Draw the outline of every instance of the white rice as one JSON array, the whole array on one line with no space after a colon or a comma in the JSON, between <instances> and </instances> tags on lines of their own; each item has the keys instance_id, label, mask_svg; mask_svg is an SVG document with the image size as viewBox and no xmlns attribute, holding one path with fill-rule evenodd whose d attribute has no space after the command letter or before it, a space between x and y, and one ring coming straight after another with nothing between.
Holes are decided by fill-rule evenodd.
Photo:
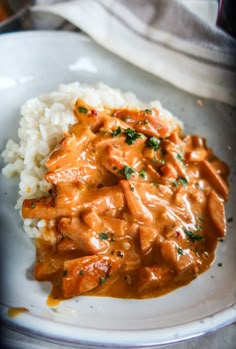
<instances>
[{"instance_id":1,"label":"white rice","mask_svg":"<svg viewBox=\"0 0 236 349\"><path fill-rule=\"evenodd\" d=\"M3 175L9 177L15 175L19 175L20 179L19 184L19 198L16 205L16 209L21 209L22 203L24 199L44 195L49 191L50 185L43 178L46 171L45 164L46 160L58 141L68 129L76 120L73 114L74 103L79 98L96 108L101 109L105 107L111 108L128 107L138 107L142 109L157 107L162 118L166 119L167 124L172 125L174 129L178 125L182 127L181 122L162 107L159 101L153 101L149 103L142 103L132 92L122 93L119 89L114 89L102 83L91 86L76 82L74 83L60 85L57 91L35 98L29 100L21 107L21 115L20 126L18 131L19 141L18 143L12 140L8 141L5 149L1 154L6 164L2 171ZM44 226L44 222L30 219L24 220L24 230L32 237L38 236Z\"/></svg>"}]
</instances>

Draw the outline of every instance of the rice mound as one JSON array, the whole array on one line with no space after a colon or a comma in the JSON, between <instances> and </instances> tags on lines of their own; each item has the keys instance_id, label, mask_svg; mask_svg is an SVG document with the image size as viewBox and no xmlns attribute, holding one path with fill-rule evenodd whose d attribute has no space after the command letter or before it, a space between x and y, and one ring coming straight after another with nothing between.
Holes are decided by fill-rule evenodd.
<instances>
[{"instance_id":1,"label":"rice mound","mask_svg":"<svg viewBox=\"0 0 236 349\"><path fill-rule=\"evenodd\" d=\"M122 93L120 90L111 88L103 83L99 83L92 86L75 82L68 84L63 84L59 86L58 90L42 96L28 100L21 108L21 116L20 125L18 132L19 142L17 143L10 139L7 143L5 149L1 154L6 164L2 171L3 175L9 177L15 175L19 175L20 179L19 184L19 198L16 204L16 209L21 209L22 204L24 199L43 195L47 194L51 185L44 180L44 175L47 170L45 164L49 155L63 135L76 121L73 111L75 102L79 98L95 108L101 110L105 108L118 108L122 107L146 109L155 107L159 109L161 118L165 119L167 124L174 128L178 125L182 128L182 123L169 112L162 107L159 101L153 101L149 103L143 103L131 92ZM37 221L30 219L24 219L24 230L32 237L38 236L42 227L46 224L42 221Z\"/></svg>"}]
</instances>

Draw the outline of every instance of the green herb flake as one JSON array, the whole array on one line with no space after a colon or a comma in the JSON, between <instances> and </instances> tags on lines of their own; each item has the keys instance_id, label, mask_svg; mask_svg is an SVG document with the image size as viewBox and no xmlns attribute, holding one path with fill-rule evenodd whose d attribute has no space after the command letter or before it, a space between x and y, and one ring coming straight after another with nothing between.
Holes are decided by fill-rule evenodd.
<instances>
[{"instance_id":1,"label":"green herb flake","mask_svg":"<svg viewBox=\"0 0 236 349\"><path fill-rule=\"evenodd\" d=\"M177 253L180 255L184 255L184 250L182 248L178 247L176 247Z\"/></svg>"},{"instance_id":2,"label":"green herb flake","mask_svg":"<svg viewBox=\"0 0 236 349\"><path fill-rule=\"evenodd\" d=\"M108 234L106 232L103 232L99 233L99 239L102 240L107 240L108 238Z\"/></svg>"},{"instance_id":3,"label":"green herb flake","mask_svg":"<svg viewBox=\"0 0 236 349\"><path fill-rule=\"evenodd\" d=\"M180 146L180 150L181 154L184 154L184 151L182 146Z\"/></svg>"},{"instance_id":4,"label":"green herb flake","mask_svg":"<svg viewBox=\"0 0 236 349\"><path fill-rule=\"evenodd\" d=\"M182 155L178 153L176 156L177 159L183 164L185 164L184 159L183 161Z\"/></svg>"},{"instance_id":5,"label":"green herb flake","mask_svg":"<svg viewBox=\"0 0 236 349\"><path fill-rule=\"evenodd\" d=\"M225 240L222 238L221 237L218 241L220 242L224 242Z\"/></svg>"},{"instance_id":6,"label":"green herb flake","mask_svg":"<svg viewBox=\"0 0 236 349\"><path fill-rule=\"evenodd\" d=\"M158 186L158 184L153 182L152 185L157 188Z\"/></svg>"},{"instance_id":7,"label":"green herb flake","mask_svg":"<svg viewBox=\"0 0 236 349\"><path fill-rule=\"evenodd\" d=\"M106 280L106 278L101 276L99 278L99 282L100 286L103 285Z\"/></svg>"},{"instance_id":8,"label":"green herb flake","mask_svg":"<svg viewBox=\"0 0 236 349\"><path fill-rule=\"evenodd\" d=\"M179 179L179 183L184 186L186 186L188 183L187 179L183 177L180 177Z\"/></svg>"},{"instance_id":9,"label":"green herb flake","mask_svg":"<svg viewBox=\"0 0 236 349\"><path fill-rule=\"evenodd\" d=\"M145 113L150 114L152 114L152 109L145 109Z\"/></svg>"},{"instance_id":10,"label":"green herb flake","mask_svg":"<svg viewBox=\"0 0 236 349\"><path fill-rule=\"evenodd\" d=\"M132 185L130 185L130 189L133 193L134 189L134 186Z\"/></svg>"},{"instance_id":11,"label":"green herb flake","mask_svg":"<svg viewBox=\"0 0 236 349\"><path fill-rule=\"evenodd\" d=\"M198 182L196 182L195 185L199 187L200 190L205 191L205 188L201 186L202 185Z\"/></svg>"},{"instance_id":12,"label":"green herb flake","mask_svg":"<svg viewBox=\"0 0 236 349\"><path fill-rule=\"evenodd\" d=\"M149 122L149 121L145 119L144 122L144 124L148 124Z\"/></svg>"},{"instance_id":13,"label":"green herb flake","mask_svg":"<svg viewBox=\"0 0 236 349\"><path fill-rule=\"evenodd\" d=\"M229 217L227 220L228 224L229 223L233 222L233 217Z\"/></svg>"},{"instance_id":14,"label":"green herb flake","mask_svg":"<svg viewBox=\"0 0 236 349\"><path fill-rule=\"evenodd\" d=\"M127 180L131 178L131 177L135 172L132 168L126 165L122 168L124 169L119 170L118 173L119 174L124 175Z\"/></svg>"},{"instance_id":15,"label":"green herb flake","mask_svg":"<svg viewBox=\"0 0 236 349\"><path fill-rule=\"evenodd\" d=\"M222 267L223 266L223 262L222 264L221 262L217 264L219 266L217 267Z\"/></svg>"},{"instance_id":16,"label":"green herb flake","mask_svg":"<svg viewBox=\"0 0 236 349\"><path fill-rule=\"evenodd\" d=\"M128 128L124 130L124 134L126 135L126 140L125 140L128 145L131 145L135 143L136 139L141 138L141 134L138 133L134 130L130 128Z\"/></svg>"},{"instance_id":17,"label":"green herb flake","mask_svg":"<svg viewBox=\"0 0 236 349\"><path fill-rule=\"evenodd\" d=\"M79 106L78 108L79 112L83 114L87 114L88 113L88 109L82 106Z\"/></svg>"},{"instance_id":18,"label":"green herb flake","mask_svg":"<svg viewBox=\"0 0 236 349\"><path fill-rule=\"evenodd\" d=\"M202 217L198 217L197 219L202 222L204 222L204 219Z\"/></svg>"},{"instance_id":19,"label":"green herb flake","mask_svg":"<svg viewBox=\"0 0 236 349\"><path fill-rule=\"evenodd\" d=\"M68 271L67 270L63 270L63 277L66 277L68 273Z\"/></svg>"},{"instance_id":20,"label":"green herb flake","mask_svg":"<svg viewBox=\"0 0 236 349\"><path fill-rule=\"evenodd\" d=\"M84 270L81 269L79 272L79 273L82 277L84 274Z\"/></svg>"},{"instance_id":21,"label":"green herb flake","mask_svg":"<svg viewBox=\"0 0 236 349\"><path fill-rule=\"evenodd\" d=\"M119 135L119 133L120 135L122 131L120 125L116 130L112 132L112 137L115 137Z\"/></svg>"},{"instance_id":22,"label":"green herb flake","mask_svg":"<svg viewBox=\"0 0 236 349\"><path fill-rule=\"evenodd\" d=\"M192 231L185 229L184 231L187 236L189 240L189 241L193 242L198 241L202 241L204 240L203 236L192 232Z\"/></svg>"},{"instance_id":23,"label":"green herb flake","mask_svg":"<svg viewBox=\"0 0 236 349\"><path fill-rule=\"evenodd\" d=\"M143 169L138 172L138 173L141 178L145 178L146 176L146 171L147 170Z\"/></svg>"},{"instance_id":24,"label":"green herb flake","mask_svg":"<svg viewBox=\"0 0 236 349\"><path fill-rule=\"evenodd\" d=\"M196 231L198 231L202 229L202 226L198 224L196 226Z\"/></svg>"},{"instance_id":25,"label":"green herb flake","mask_svg":"<svg viewBox=\"0 0 236 349\"><path fill-rule=\"evenodd\" d=\"M182 160L182 156L178 153L176 156L176 157L178 160Z\"/></svg>"},{"instance_id":26,"label":"green herb flake","mask_svg":"<svg viewBox=\"0 0 236 349\"><path fill-rule=\"evenodd\" d=\"M166 150L162 148L160 151L162 155L164 155L168 152Z\"/></svg>"},{"instance_id":27,"label":"green herb flake","mask_svg":"<svg viewBox=\"0 0 236 349\"><path fill-rule=\"evenodd\" d=\"M179 184L179 183L176 179L173 183L173 184L176 188Z\"/></svg>"},{"instance_id":28,"label":"green herb flake","mask_svg":"<svg viewBox=\"0 0 236 349\"><path fill-rule=\"evenodd\" d=\"M115 166L113 166L112 169L114 171L116 171L118 168Z\"/></svg>"},{"instance_id":29,"label":"green herb flake","mask_svg":"<svg viewBox=\"0 0 236 349\"><path fill-rule=\"evenodd\" d=\"M154 155L153 160L154 161L152 162L157 163L157 161L158 161L156 157Z\"/></svg>"},{"instance_id":30,"label":"green herb flake","mask_svg":"<svg viewBox=\"0 0 236 349\"><path fill-rule=\"evenodd\" d=\"M150 137L147 141L147 143L148 147L149 147L153 148L155 151L159 149L160 145L160 140L153 136L154 137Z\"/></svg>"},{"instance_id":31,"label":"green herb flake","mask_svg":"<svg viewBox=\"0 0 236 349\"><path fill-rule=\"evenodd\" d=\"M160 162L162 165L166 164L166 160L165 159L161 159Z\"/></svg>"},{"instance_id":32,"label":"green herb flake","mask_svg":"<svg viewBox=\"0 0 236 349\"><path fill-rule=\"evenodd\" d=\"M31 208L34 209L36 208L36 206L34 202L31 203Z\"/></svg>"}]
</instances>

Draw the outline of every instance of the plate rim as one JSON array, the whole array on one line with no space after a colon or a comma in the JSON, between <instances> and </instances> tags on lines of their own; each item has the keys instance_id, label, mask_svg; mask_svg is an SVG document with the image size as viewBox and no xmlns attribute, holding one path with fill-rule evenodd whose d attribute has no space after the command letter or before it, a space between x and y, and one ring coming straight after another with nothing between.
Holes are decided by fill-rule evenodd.
<instances>
[{"instance_id":1,"label":"plate rim","mask_svg":"<svg viewBox=\"0 0 236 349\"><path fill-rule=\"evenodd\" d=\"M119 347L120 348L156 348L165 345L177 343L204 335L220 329L232 323L231 319L236 320L236 302L222 311L215 312L205 318L192 321L188 323L159 329L141 330L107 330L82 328L72 324L66 324L62 322L57 322L54 328L52 319L46 319L41 316L34 315L29 312L23 313L19 317L11 318L7 315L8 307L4 307L2 312L4 323L8 328L32 337L42 340L54 343L62 343L75 346L83 346L96 349L103 348L107 348L111 349ZM214 328L209 327L209 323L217 323L218 318L223 316L226 319L220 323L216 324ZM178 330L185 326L184 335L178 335ZM61 330L66 329L70 332L69 336L63 335ZM90 333L93 333L93 339L88 340ZM101 335L106 333L108 335L103 337ZM46 331L41 330L45 326ZM78 328L80 332L78 337ZM171 330L171 336L168 334ZM129 333L129 339L126 338ZM117 340L119 337L119 343Z\"/></svg>"}]
</instances>

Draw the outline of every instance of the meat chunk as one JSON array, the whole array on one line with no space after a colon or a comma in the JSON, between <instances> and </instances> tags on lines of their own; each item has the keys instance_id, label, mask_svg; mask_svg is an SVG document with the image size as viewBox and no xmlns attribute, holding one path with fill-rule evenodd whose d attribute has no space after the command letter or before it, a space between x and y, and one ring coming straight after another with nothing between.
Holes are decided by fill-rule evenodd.
<instances>
[{"instance_id":1,"label":"meat chunk","mask_svg":"<svg viewBox=\"0 0 236 349\"><path fill-rule=\"evenodd\" d=\"M64 263L64 267L63 288L63 293L65 298L70 298L82 294L102 285L118 266L117 260L102 256L95 256L88 256L66 261Z\"/></svg>"},{"instance_id":2,"label":"meat chunk","mask_svg":"<svg viewBox=\"0 0 236 349\"><path fill-rule=\"evenodd\" d=\"M229 192L229 190L228 186L222 178L217 172L215 168L211 165L211 163L206 160L202 162L202 172L206 179L213 185L215 189L224 199L225 200L227 200Z\"/></svg>"},{"instance_id":3,"label":"meat chunk","mask_svg":"<svg viewBox=\"0 0 236 349\"><path fill-rule=\"evenodd\" d=\"M172 276L172 274L169 268L156 266L151 266L153 267L144 267L140 269L138 276L138 292L140 293L149 291L163 287L164 285L168 283L168 282Z\"/></svg>"},{"instance_id":4,"label":"meat chunk","mask_svg":"<svg viewBox=\"0 0 236 349\"><path fill-rule=\"evenodd\" d=\"M139 237L141 249L143 254L145 254L149 252L158 233L157 229L147 226L140 226L139 229Z\"/></svg>"},{"instance_id":5,"label":"meat chunk","mask_svg":"<svg viewBox=\"0 0 236 349\"><path fill-rule=\"evenodd\" d=\"M137 191L133 185L127 180L122 180L121 179L120 184L124 192L127 204L128 207L131 213L138 221L145 222L151 222L153 221L153 217L151 213L143 203Z\"/></svg>"},{"instance_id":6,"label":"meat chunk","mask_svg":"<svg viewBox=\"0 0 236 349\"><path fill-rule=\"evenodd\" d=\"M225 211L223 203L220 199L218 195L213 191L211 191L208 197L208 208L209 214L214 225L215 225L217 238L218 237L225 237L226 233L226 226Z\"/></svg>"},{"instance_id":7,"label":"meat chunk","mask_svg":"<svg viewBox=\"0 0 236 349\"><path fill-rule=\"evenodd\" d=\"M60 219L58 226L59 231L63 234L63 236L67 237L74 241L77 245L79 249L80 249L86 253L91 254L95 254L106 251L109 247L109 241L105 240L99 238L99 233L90 228L85 224L81 220L79 217L64 217Z\"/></svg>"},{"instance_id":8,"label":"meat chunk","mask_svg":"<svg viewBox=\"0 0 236 349\"><path fill-rule=\"evenodd\" d=\"M101 127L106 119L107 119L107 115L104 113L96 110L91 106L87 104L82 100L78 99L76 102L74 110L75 115L81 125L85 125L92 129L91 130L95 131Z\"/></svg>"},{"instance_id":9,"label":"meat chunk","mask_svg":"<svg viewBox=\"0 0 236 349\"><path fill-rule=\"evenodd\" d=\"M77 199L73 202L71 201L69 205L59 205L55 200L54 196L44 197L37 199L25 199L23 203L22 209L22 213L23 217L32 218L39 218L49 220L64 216L71 216L77 215L83 211L93 208L95 210L100 213L113 208L119 209L124 207L124 195L122 189L118 186L115 186L107 188L106 187L98 189L92 190L83 190L78 193L78 188L76 195Z\"/></svg>"},{"instance_id":10,"label":"meat chunk","mask_svg":"<svg viewBox=\"0 0 236 349\"><path fill-rule=\"evenodd\" d=\"M174 268L175 271L182 274L187 273L191 273L196 274L197 272L197 261L190 252L189 250L184 250L179 247L175 241L172 241L166 240L161 242L160 243L160 247L161 253L166 263Z\"/></svg>"}]
</instances>

